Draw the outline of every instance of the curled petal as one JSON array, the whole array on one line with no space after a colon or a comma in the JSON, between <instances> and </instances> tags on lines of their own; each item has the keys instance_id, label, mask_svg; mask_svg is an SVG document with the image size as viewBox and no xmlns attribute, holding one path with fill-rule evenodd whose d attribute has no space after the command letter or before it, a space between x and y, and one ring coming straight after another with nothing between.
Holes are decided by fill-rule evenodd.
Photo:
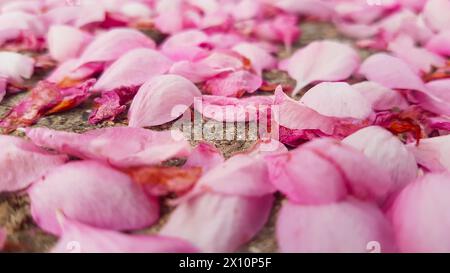
<instances>
[{"instance_id":1,"label":"curled petal","mask_svg":"<svg viewBox=\"0 0 450 273\"><path fill-rule=\"evenodd\" d=\"M139 128L121 127L114 127L110 128L98 129L82 134L71 133L41 128L34 128L27 131L27 136L37 145L55 150L84 159L93 159L103 161L119 167L127 167L151 165L159 164L166 160L176 157L186 157L190 151L190 144L183 138L179 138L181 133L174 131L170 131L158 132ZM110 148L115 146L115 150Z\"/></svg>"},{"instance_id":2,"label":"curled petal","mask_svg":"<svg viewBox=\"0 0 450 273\"><path fill-rule=\"evenodd\" d=\"M143 85L139 90L132 103L128 114L129 122L129 126L134 127L147 127L161 125L174 120L181 116L194 102L195 97L201 97L199 89L191 82L185 78L175 75L164 75L155 77Z\"/></svg>"},{"instance_id":3,"label":"curled petal","mask_svg":"<svg viewBox=\"0 0 450 273\"><path fill-rule=\"evenodd\" d=\"M254 44L248 43L241 43L233 47L233 51L237 52L246 58L250 61L251 65L258 75L261 75L264 69L269 69L274 67L276 62L275 58L269 52L258 46Z\"/></svg>"},{"instance_id":4,"label":"curled petal","mask_svg":"<svg viewBox=\"0 0 450 273\"><path fill-rule=\"evenodd\" d=\"M45 150L38 147L31 143L16 137L6 136L0 136L0 147L2 147L0 151L0 167L2 175L0 179L0 192L11 192L24 189L43 176L49 171L63 164L67 161L67 157L50 153Z\"/></svg>"},{"instance_id":5,"label":"curled petal","mask_svg":"<svg viewBox=\"0 0 450 273\"><path fill-rule=\"evenodd\" d=\"M391 215L397 241L400 250L407 253L416 252L450 252L450 238L448 234L448 225L450 222L449 205L450 207L448 196L450 192L450 177L448 173L432 173L420 178L403 190L396 200L392 208Z\"/></svg>"},{"instance_id":6,"label":"curled petal","mask_svg":"<svg viewBox=\"0 0 450 273\"><path fill-rule=\"evenodd\" d=\"M291 77L297 81L297 84L293 94L298 94L302 88L312 83L319 81L337 81L346 79L351 76L358 67L360 62L360 59L357 53L354 49L347 45L332 41L325 41L314 42L296 52L287 60L285 64L281 65L281 69L285 68Z\"/></svg>"},{"instance_id":7,"label":"curled petal","mask_svg":"<svg viewBox=\"0 0 450 273\"><path fill-rule=\"evenodd\" d=\"M95 161L80 161L67 164L55 169L32 186L28 191L31 199L31 212L34 220L41 228L56 235L60 235L62 231L57 219L57 212L62 213L71 219L96 227L113 230L127 230L140 229L152 225L159 217L159 205L156 199L148 196L127 175Z\"/></svg>"},{"instance_id":8,"label":"curled petal","mask_svg":"<svg viewBox=\"0 0 450 273\"><path fill-rule=\"evenodd\" d=\"M60 222L63 230L62 235L57 244L52 248L51 252L56 253L193 253L198 251L193 246L188 243L178 239L160 236L132 235L125 234L114 231L96 228L63 218Z\"/></svg>"},{"instance_id":9,"label":"curled petal","mask_svg":"<svg viewBox=\"0 0 450 273\"><path fill-rule=\"evenodd\" d=\"M393 230L389 222L382 213L375 205L350 199L342 202L319 206L309 206L299 205L289 202L284 204L278 217L276 228L276 235L278 244L281 252L292 252L311 253L315 252L332 253L368 253L373 251L372 246L376 246L375 251L388 252L396 252Z\"/></svg>"},{"instance_id":10,"label":"curled petal","mask_svg":"<svg viewBox=\"0 0 450 273\"><path fill-rule=\"evenodd\" d=\"M201 167L204 173L205 173L225 161L224 157L220 151L215 147L211 144L204 142L202 142L196 146L191 153L188 158L184 166L189 168L196 167Z\"/></svg>"}]
</instances>

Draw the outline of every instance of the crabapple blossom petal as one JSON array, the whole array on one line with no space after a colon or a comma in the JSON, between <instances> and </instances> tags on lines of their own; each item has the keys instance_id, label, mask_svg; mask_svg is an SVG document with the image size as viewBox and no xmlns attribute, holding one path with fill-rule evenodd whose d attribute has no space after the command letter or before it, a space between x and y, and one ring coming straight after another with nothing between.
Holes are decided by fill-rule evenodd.
<instances>
[{"instance_id":1,"label":"crabapple blossom petal","mask_svg":"<svg viewBox=\"0 0 450 273\"><path fill-rule=\"evenodd\" d=\"M77 28L63 25L53 25L49 30L47 34L47 38L48 48L50 55L53 59L59 62L63 62L71 59L79 57L79 56L87 45L91 42L92 36L89 34L78 29Z\"/></svg>"},{"instance_id":2,"label":"crabapple blossom petal","mask_svg":"<svg viewBox=\"0 0 450 273\"><path fill-rule=\"evenodd\" d=\"M31 211L33 218L39 227L53 234L60 235L62 231L57 218L57 212L62 213L71 219L96 227L113 230L129 230L145 228L156 222L159 217L159 205L156 198L147 196L127 175L95 161L72 162L55 169L32 186L28 191L31 201Z\"/></svg>"}]
</instances>

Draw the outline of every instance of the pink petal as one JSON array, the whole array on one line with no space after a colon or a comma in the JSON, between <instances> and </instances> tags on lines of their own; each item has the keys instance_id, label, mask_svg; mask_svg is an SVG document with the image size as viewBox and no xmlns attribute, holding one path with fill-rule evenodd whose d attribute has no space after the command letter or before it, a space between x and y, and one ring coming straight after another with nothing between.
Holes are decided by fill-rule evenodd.
<instances>
[{"instance_id":1,"label":"pink petal","mask_svg":"<svg viewBox=\"0 0 450 273\"><path fill-rule=\"evenodd\" d=\"M7 90L8 80L6 77L2 76L0 76L0 102L1 102L5 95Z\"/></svg>"},{"instance_id":2,"label":"pink petal","mask_svg":"<svg viewBox=\"0 0 450 273\"><path fill-rule=\"evenodd\" d=\"M23 79L28 79L32 76L34 69L34 64L35 62L33 58L18 53L10 52L0 52L0 76L5 77L10 80L17 83L21 83Z\"/></svg>"},{"instance_id":3,"label":"pink petal","mask_svg":"<svg viewBox=\"0 0 450 273\"><path fill-rule=\"evenodd\" d=\"M79 65L81 66L85 64L96 62L111 62L116 60L124 54L131 50L138 48L148 48L153 49L156 47L155 42L137 30L122 28L116 28L105 33L98 35L86 48L83 52L79 60Z\"/></svg>"},{"instance_id":4,"label":"pink petal","mask_svg":"<svg viewBox=\"0 0 450 273\"><path fill-rule=\"evenodd\" d=\"M429 93L438 98L441 98L443 101L450 102L450 91L449 93L450 87L450 79L443 79L441 80L435 80L427 83L426 85L427 89L428 87Z\"/></svg>"},{"instance_id":5,"label":"pink petal","mask_svg":"<svg viewBox=\"0 0 450 273\"><path fill-rule=\"evenodd\" d=\"M360 62L360 59L357 53L354 49L347 45L332 41L323 40L325 41L313 42L304 48L299 50L287 60L286 67L290 76L297 81L297 85L294 91L294 95L300 92L301 89L314 82L321 81L337 81L346 79L351 76L358 67Z\"/></svg>"},{"instance_id":6,"label":"pink petal","mask_svg":"<svg viewBox=\"0 0 450 273\"><path fill-rule=\"evenodd\" d=\"M276 60L269 52L258 46L254 44L250 43L241 43L233 47L233 51L237 52L249 60L253 68L259 76L261 75L263 70L272 68L275 66Z\"/></svg>"},{"instance_id":7,"label":"pink petal","mask_svg":"<svg viewBox=\"0 0 450 273\"><path fill-rule=\"evenodd\" d=\"M105 71L94 86L93 91L109 91L123 87L138 87L145 83L148 80L155 76L164 74L170 69L172 62L166 57L157 51L151 49L139 48L140 49L135 49L128 52L122 56L107 69Z\"/></svg>"},{"instance_id":8,"label":"pink petal","mask_svg":"<svg viewBox=\"0 0 450 273\"><path fill-rule=\"evenodd\" d=\"M280 88L277 88L275 95L275 104L278 105L278 113L274 117L277 123L281 126L289 129L302 130L319 130L325 134L332 135L336 124L336 119L331 117L326 117L288 97Z\"/></svg>"},{"instance_id":9,"label":"pink petal","mask_svg":"<svg viewBox=\"0 0 450 273\"><path fill-rule=\"evenodd\" d=\"M317 17L324 20L329 19L334 13L332 5L326 1L318 0L305 0L301 1L295 0L277 0L274 4L275 6L280 8L287 12L298 13L302 15L311 16Z\"/></svg>"},{"instance_id":10,"label":"pink petal","mask_svg":"<svg viewBox=\"0 0 450 273\"><path fill-rule=\"evenodd\" d=\"M363 119L367 118L373 113L369 103L367 101L359 92L346 83L326 83L321 83L312 88L300 99L300 103L314 110L323 115L332 117L343 118L348 118Z\"/></svg>"},{"instance_id":11,"label":"pink petal","mask_svg":"<svg viewBox=\"0 0 450 273\"><path fill-rule=\"evenodd\" d=\"M211 144L204 142L202 142L194 148L192 152L189 156L186 163L185 163L184 167L202 167L203 172L207 172L216 166L223 163L225 161L224 157L220 151L215 147Z\"/></svg>"},{"instance_id":12,"label":"pink petal","mask_svg":"<svg viewBox=\"0 0 450 273\"><path fill-rule=\"evenodd\" d=\"M373 251L372 246L381 248L374 251L389 252L395 252L396 250L392 227L381 211L375 205L351 199L347 201L327 205L317 206L309 206L297 205L290 202L285 203L278 217L276 228L276 235L278 244L281 252L293 252L312 253L316 252L335 253L368 253Z\"/></svg>"},{"instance_id":13,"label":"pink petal","mask_svg":"<svg viewBox=\"0 0 450 273\"><path fill-rule=\"evenodd\" d=\"M360 72L362 74L369 80L379 83L386 87L396 89L427 90L419 76L404 62L400 59L384 53L378 53L370 57L361 65Z\"/></svg>"},{"instance_id":14,"label":"pink petal","mask_svg":"<svg viewBox=\"0 0 450 273\"><path fill-rule=\"evenodd\" d=\"M50 153L26 141L19 138L4 135L0 137L0 162L2 177L0 180L0 192L11 192L24 189L43 176L49 171L65 163L67 159L65 156Z\"/></svg>"},{"instance_id":15,"label":"pink petal","mask_svg":"<svg viewBox=\"0 0 450 273\"><path fill-rule=\"evenodd\" d=\"M423 15L426 22L432 29L438 32L441 31L450 30L450 13L448 12L450 9L450 0L428 0L423 10Z\"/></svg>"},{"instance_id":16,"label":"pink petal","mask_svg":"<svg viewBox=\"0 0 450 273\"><path fill-rule=\"evenodd\" d=\"M168 57L175 61L180 61L184 60L193 61L197 60L208 55L209 51L208 49L201 46L207 44L209 37L203 32L199 30L185 30L187 31L180 32L171 36L167 39L164 42L161 46L161 52Z\"/></svg>"},{"instance_id":17,"label":"pink petal","mask_svg":"<svg viewBox=\"0 0 450 273\"><path fill-rule=\"evenodd\" d=\"M435 172L446 171L444 170L450 171L450 134L445 136L435 137L421 140L418 146L409 145L410 150L413 152L418 163L430 171Z\"/></svg>"},{"instance_id":18,"label":"pink petal","mask_svg":"<svg viewBox=\"0 0 450 273\"><path fill-rule=\"evenodd\" d=\"M414 71L419 75L430 72L434 67L441 67L445 65L446 61L444 58L431 52L426 49L419 47L414 46L414 40L408 36L400 36L395 40L389 43L388 49L392 52L398 57L407 62Z\"/></svg>"},{"instance_id":19,"label":"pink petal","mask_svg":"<svg viewBox=\"0 0 450 273\"><path fill-rule=\"evenodd\" d=\"M321 204L339 201L347 196L347 190L339 169L334 166L332 162L328 162L313 151L306 149L299 149L291 152L272 155L266 157L266 161L268 165L271 182L276 186L276 188L286 195L288 199L295 203L308 204Z\"/></svg>"},{"instance_id":20,"label":"pink petal","mask_svg":"<svg viewBox=\"0 0 450 273\"><path fill-rule=\"evenodd\" d=\"M450 239L448 233L448 226L450 223L450 213L449 209L450 205L448 196L450 193L450 177L448 173L436 173L426 175L410 185L398 196L392 209L392 217L395 233L399 248L403 252L450 252Z\"/></svg>"},{"instance_id":21,"label":"pink petal","mask_svg":"<svg viewBox=\"0 0 450 273\"><path fill-rule=\"evenodd\" d=\"M93 159L103 161L121 167L128 167L159 164L164 161L176 157L184 157L190 154L190 144L183 138L179 138L181 133L174 131L166 131L162 132L147 130L139 128L121 127L112 127L110 128L98 129L82 134L71 133L41 128L35 128L27 131L27 136L37 145L55 150L84 159ZM115 150L110 148L115 146Z\"/></svg>"},{"instance_id":22,"label":"pink petal","mask_svg":"<svg viewBox=\"0 0 450 273\"><path fill-rule=\"evenodd\" d=\"M190 81L180 76L174 75L164 75L155 77L143 85L139 90L132 103L128 114L129 120L129 126L134 127L147 127L161 125L174 120L181 116L194 102L195 97L201 97L199 89Z\"/></svg>"},{"instance_id":23,"label":"pink petal","mask_svg":"<svg viewBox=\"0 0 450 273\"><path fill-rule=\"evenodd\" d=\"M252 239L262 228L268 220L274 199L272 195L268 195L260 197L249 197L218 194L216 193L205 193L188 200L179 205L172 213L168 221L163 227L160 234L186 240L198 247L202 252L232 252L236 251L243 245Z\"/></svg>"},{"instance_id":24,"label":"pink petal","mask_svg":"<svg viewBox=\"0 0 450 273\"><path fill-rule=\"evenodd\" d=\"M158 14L154 20L155 26L156 24L157 29L164 33L171 34L178 32L182 30L184 26L183 5L184 4L182 0L174 0L170 1L158 1L156 5L156 10L157 14Z\"/></svg>"},{"instance_id":25,"label":"pink petal","mask_svg":"<svg viewBox=\"0 0 450 273\"><path fill-rule=\"evenodd\" d=\"M199 83L225 72L231 72L245 68L244 67L243 60L236 56L220 52L214 52L207 57L198 61L181 61L174 64L171 68L169 72L172 74L180 75L190 80L195 83Z\"/></svg>"},{"instance_id":26,"label":"pink petal","mask_svg":"<svg viewBox=\"0 0 450 273\"><path fill-rule=\"evenodd\" d=\"M446 31L444 31L437 34L430 39L426 45L426 48L431 51L436 53L442 55L449 57L450 55L450 30Z\"/></svg>"},{"instance_id":27,"label":"pink petal","mask_svg":"<svg viewBox=\"0 0 450 273\"><path fill-rule=\"evenodd\" d=\"M386 170L392 179L391 192L397 192L411 182L417 177L418 171L417 164L412 153L408 151L405 145L395 136L388 131L380 127L372 126L360 130L344 139L342 142L364 153L368 158L382 169ZM389 161L389 165L385 163Z\"/></svg>"},{"instance_id":28,"label":"pink petal","mask_svg":"<svg viewBox=\"0 0 450 273\"><path fill-rule=\"evenodd\" d=\"M278 14L273 20L267 20L264 22L259 22L255 27L254 31L258 37L264 39L279 42L283 42L288 52L292 49L292 44L298 40L300 35L299 22L298 17L294 15L288 14L286 15L282 14Z\"/></svg>"},{"instance_id":29,"label":"pink petal","mask_svg":"<svg viewBox=\"0 0 450 273\"><path fill-rule=\"evenodd\" d=\"M207 93L218 96L233 97L240 97L246 93L253 93L259 89L262 85L263 81L261 77L259 76L244 70L235 72L227 73L217 76L206 81L203 88Z\"/></svg>"},{"instance_id":30,"label":"pink petal","mask_svg":"<svg viewBox=\"0 0 450 273\"><path fill-rule=\"evenodd\" d=\"M49 28L47 35L47 39L48 49L50 54L53 59L59 62L63 62L73 58L77 58L88 44L93 40L91 35L76 28L68 26L60 25L55 25Z\"/></svg>"},{"instance_id":31,"label":"pink petal","mask_svg":"<svg viewBox=\"0 0 450 273\"><path fill-rule=\"evenodd\" d=\"M398 108L403 109L407 108L409 105L405 98L401 94L383 86L375 82L366 81L356 84L352 85L353 89L357 90L362 95L363 95L369 104L372 105L372 109L376 111L383 111L390 110L394 108Z\"/></svg>"},{"instance_id":32,"label":"pink petal","mask_svg":"<svg viewBox=\"0 0 450 273\"><path fill-rule=\"evenodd\" d=\"M130 235L121 233L114 231L97 228L66 219L60 220L63 232L61 237L56 245L52 250L53 253L193 253L198 251L193 246L188 243L181 240L162 236Z\"/></svg>"},{"instance_id":33,"label":"pink petal","mask_svg":"<svg viewBox=\"0 0 450 273\"><path fill-rule=\"evenodd\" d=\"M273 97L269 96L253 96L241 98L230 98L219 96L214 96L204 95L202 98L194 101L194 109L203 115L201 116L221 122L239 122L254 121L260 118L260 115L268 115L270 111L270 107L273 103Z\"/></svg>"},{"instance_id":34,"label":"pink petal","mask_svg":"<svg viewBox=\"0 0 450 273\"><path fill-rule=\"evenodd\" d=\"M81 1L76 5L64 5L53 8L44 13L43 16L50 25L54 25L58 24L63 25L71 25L78 28L84 27L90 24L103 22L106 18L106 13L105 9L102 4L98 1Z\"/></svg>"},{"instance_id":35,"label":"pink petal","mask_svg":"<svg viewBox=\"0 0 450 273\"><path fill-rule=\"evenodd\" d=\"M31 202L31 211L33 218L40 228L57 235L62 231L57 219L57 212L62 213L71 219L96 227L114 230L128 230L145 228L156 222L159 216L159 205L156 199L148 197L127 175L95 161L79 161L69 163L54 170L32 186L29 191Z\"/></svg>"}]
</instances>

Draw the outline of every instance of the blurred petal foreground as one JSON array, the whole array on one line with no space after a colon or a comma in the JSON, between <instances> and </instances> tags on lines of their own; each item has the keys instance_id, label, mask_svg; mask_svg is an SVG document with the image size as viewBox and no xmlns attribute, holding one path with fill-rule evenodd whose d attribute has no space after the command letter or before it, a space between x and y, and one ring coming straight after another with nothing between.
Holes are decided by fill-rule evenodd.
<instances>
[{"instance_id":1,"label":"blurred petal foreground","mask_svg":"<svg viewBox=\"0 0 450 273\"><path fill-rule=\"evenodd\" d=\"M450 252L450 42L450 0L70 0L0 0L0 251L11 252L360 252Z\"/></svg>"}]
</instances>

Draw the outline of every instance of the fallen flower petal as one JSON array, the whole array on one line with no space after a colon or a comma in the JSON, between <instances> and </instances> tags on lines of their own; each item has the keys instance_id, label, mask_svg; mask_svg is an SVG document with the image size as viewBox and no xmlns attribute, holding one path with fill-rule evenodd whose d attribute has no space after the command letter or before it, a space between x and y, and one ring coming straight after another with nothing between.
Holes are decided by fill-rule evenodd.
<instances>
[{"instance_id":1,"label":"fallen flower petal","mask_svg":"<svg viewBox=\"0 0 450 273\"><path fill-rule=\"evenodd\" d=\"M281 252L291 252L311 253L315 252L330 253L367 253L372 251L371 244L375 243L382 248L377 250L383 252L396 252L396 248L393 230L389 222L378 208L372 204L351 199L342 202L319 206L311 206L297 205L287 201L282 208L276 224L276 235L278 244Z\"/></svg>"},{"instance_id":2,"label":"fallen flower petal","mask_svg":"<svg viewBox=\"0 0 450 273\"><path fill-rule=\"evenodd\" d=\"M391 215L397 241L399 247L402 252L446 252L450 251L450 239L447 232L450 219L448 207L450 206L448 196L450 189L450 177L448 173L435 173L423 176L403 190L396 200L393 206Z\"/></svg>"},{"instance_id":3,"label":"fallen flower petal","mask_svg":"<svg viewBox=\"0 0 450 273\"><path fill-rule=\"evenodd\" d=\"M61 25L53 25L49 30L47 34L47 39L48 49L51 57L55 60L59 62L63 62L73 58L77 58L81 54L84 49L92 40L92 36L85 32L73 27Z\"/></svg>"},{"instance_id":4,"label":"fallen flower petal","mask_svg":"<svg viewBox=\"0 0 450 273\"><path fill-rule=\"evenodd\" d=\"M28 192L31 200L31 212L34 220L41 228L56 235L60 235L62 231L57 219L57 211L75 220L96 227L114 230L127 230L138 229L150 226L159 218L159 205L156 199L148 196L126 175L96 161L82 161L69 163L53 170L30 188Z\"/></svg>"},{"instance_id":5,"label":"fallen flower petal","mask_svg":"<svg viewBox=\"0 0 450 273\"><path fill-rule=\"evenodd\" d=\"M38 147L31 143L16 137L8 136L0 136L0 162L2 176L0 179L0 192L12 192L24 189L42 177L49 171L63 164L67 161L67 157L62 155L52 154Z\"/></svg>"},{"instance_id":6,"label":"fallen flower petal","mask_svg":"<svg viewBox=\"0 0 450 273\"><path fill-rule=\"evenodd\" d=\"M449 57L450 55L450 30L446 31L444 31L439 33L431 38L426 45L426 48L431 51L436 53L442 55Z\"/></svg>"},{"instance_id":7,"label":"fallen flower petal","mask_svg":"<svg viewBox=\"0 0 450 273\"><path fill-rule=\"evenodd\" d=\"M163 75L155 77L147 82L140 88L131 105L128 115L130 127L147 127L161 125L174 120L181 116L194 102L195 97L201 97L199 89L190 81L180 76L174 75Z\"/></svg>"},{"instance_id":8,"label":"fallen flower petal","mask_svg":"<svg viewBox=\"0 0 450 273\"><path fill-rule=\"evenodd\" d=\"M231 97L240 97L247 93L253 93L261 87L263 82L261 77L247 71L236 71L238 72L225 73L221 75L217 76L206 81L202 89L209 94L218 96Z\"/></svg>"},{"instance_id":9,"label":"fallen flower petal","mask_svg":"<svg viewBox=\"0 0 450 273\"><path fill-rule=\"evenodd\" d=\"M418 145L409 145L408 147L414 154L418 164L424 167L429 171L434 172L450 171L450 135L444 135L446 136L435 137L422 140Z\"/></svg>"},{"instance_id":10,"label":"fallen flower petal","mask_svg":"<svg viewBox=\"0 0 450 273\"><path fill-rule=\"evenodd\" d=\"M446 11L450 10L450 1L446 0L429 0L424 7L422 13L424 17L425 22L434 30L438 32L441 31L450 30L450 14Z\"/></svg>"},{"instance_id":11,"label":"fallen flower petal","mask_svg":"<svg viewBox=\"0 0 450 273\"><path fill-rule=\"evenodd\" d=\"M301 103L323 115L331 117L363 119L368 118L372 113L370 105L362 95L356 90L346 83L326 83L321 83L310 89L300 100Z\"/></svg>"},{"instance_id":12,"label":"fallen flower petal","mask_svg":"<svg viewBox=\"0 0 450 273\"><path fill-rule=\"evenodd\" d=\"M390 110L395 108L400 109L406 109L409 105L406 99L398 92L396 92L375 82L365 81L352 85L353 89L357 90L360 94L364 96L374 111L383 111Z\"/></svg>"},{"instance_id":13,"label":"fallen flower petal","mask_svg":"<svg viewBox=\"0 0 450 273\"><path fill-rule=\"evenodd\" d=\"M383 128L376 126L371 126L358 131L344 139L342 142L357 149L362 152L373 162L379 166L379 167L388 171L393 182L390 191L394 193L399 191L414 180L417 176L418 172L417 164L412 153L408 151L406 147L399 139ZM385 163L389 161L389 165Z\"/></svg>"},{"instance_id":14,"label":"fallen flower petal","mask_svg":"<svg viewBox=\"0 0 450 273\"><path fill-rule=\"evenodd\" d=\"M89 226L65 218L60 220L63 232L61 237L56 245L51 250L52 253L194 253L198 251L190 244L181 240L162 236L130 235Z\"/></svg>"},{"instance_id":15,"label":"fallen flower petal","mask_svg":"<svg viewBox=\"0 0 450 273\"><path fill-rule=\"evenodd\" d=\"M287 59L285 64L281 65L280 69L284 69L287 70L290 76L298 82L293 93L294 96L299 93L301 89L312 83L319 81L337 81L346 79L351 76L358 67L360 62L360 59L357 53L354 49L347 45L332 41L326 41L314 42L294 53L294 55Z\"/></svg>"},{"instance_id":16,"label":"fallen flower petal","mask_svg":"<svg viewBox=\"0 0 450 273\"><path fill-rule=\"evenodd\" d=\"M113 127L111 128L98 129L82 134L71 133L41 128L34 128L27 131L27 136L37 145L55 150L84 159L93 159L103 161L119 167L125 167L146 166L159 164L166 160L176 157L188 157L190 150L190 144L182 137L180 132L172 131L165 131L159 132L139 128L123 127ZM115 150L110 148L115 146Z\"/></svg>"},{"instance_id":17,"label":"fallen flower petal","mask_svg":"<svg viewBox=\"0 0 450 273\"><path fill-rule=\"evenodd\" d=\"M168 221L163 227L159 234L183 239L190 242L199 248L202 252L231 252L236 251L256 235L267 221L269 216L274 199L272 195L268 195L261 197L248 197L210 193L204 193L181 203L170 216Z\"/></svg>"}]
</instances>

